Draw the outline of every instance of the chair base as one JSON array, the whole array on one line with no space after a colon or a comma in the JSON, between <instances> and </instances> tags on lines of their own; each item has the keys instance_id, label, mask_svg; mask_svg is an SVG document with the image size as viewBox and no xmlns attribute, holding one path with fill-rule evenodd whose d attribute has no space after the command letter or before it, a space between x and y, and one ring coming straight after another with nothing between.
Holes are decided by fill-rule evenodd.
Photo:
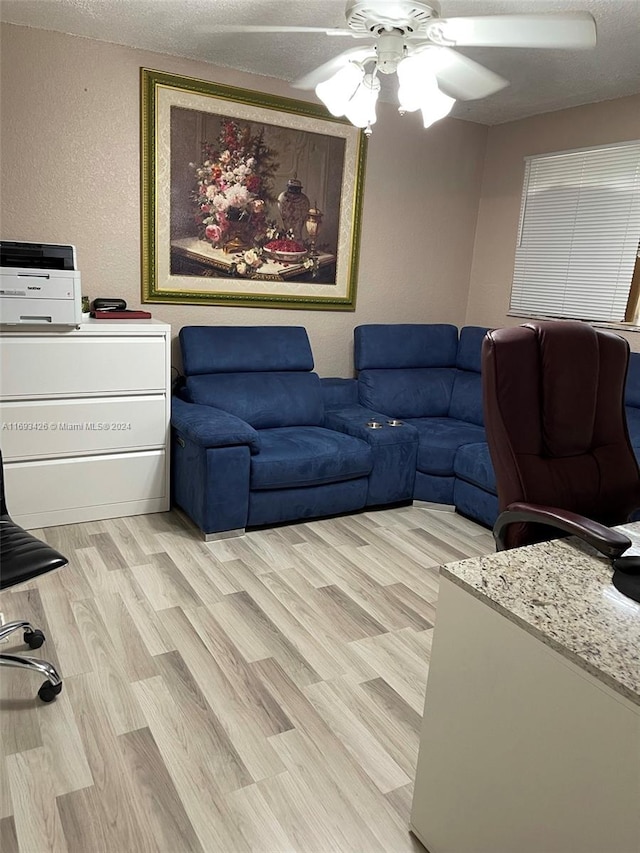
<instances>
[{"instance_id":1,"label":"chair base","mask_svg":"<svg viewBox=\"0 0 640 853\"><path fill-rule=\"evenodd\" d=\"M634 555L627 557L623 556L613 561L614 575L613 573L612 582L615 588L624 595L639 603L640 603L640 557Z\"/></svg>"},{"instance_id":2,"label":"chair base","mask_svg":"<svg viewBox=\"0 0 640 853\"><path fill-rule=\"evenodd\" d=\"M31 623L25 620L19 620L0 625L0 641L4 640L8 636L18 630L24 629L24 640L31 649L39 648L43 643L45 638L41 631L35 629Z\"/></svg>"},{"instance_id":3,"label":"chair base","mask_svg":"<svg viewBox=\"0 0 640 853\"><path fill-rule=\"evenodd\" d=\"M47 680L42 684L38 692L39 698L45 702L53 701L62 689L62 680L57 670L50 662L40 659L3 653L0 656L0 666L5 666L19 668L37 672L45 676ZM38 648L44 643L45 639L43 632L37 629L27 620L17 620L0 626L0 640L19 630L24 630L23 640L32 649Z\"/></svg>"}]
</instances>

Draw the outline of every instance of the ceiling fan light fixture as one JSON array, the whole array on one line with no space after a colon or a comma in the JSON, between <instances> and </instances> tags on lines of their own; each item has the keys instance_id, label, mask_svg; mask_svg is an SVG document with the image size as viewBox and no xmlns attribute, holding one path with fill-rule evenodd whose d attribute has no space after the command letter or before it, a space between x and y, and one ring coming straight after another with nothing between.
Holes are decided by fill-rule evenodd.
<instances>
[{"instance_id":1,"label":"ceiling fan light fixture","mask_svg":"<svg viewBox=\"0 0 640 853\"><path fill-rule=\"evenodd\" d=\"M441 92L436 86L435 90L429 92L423 101L420 108L422 113L424 129L429 127L434 123L447 116L455 103L455 99L448 96Z\"/></svg>"},{"instance_id":2,"label":"ceiling fan light fixture","mask_svg":"<svg viewBox=\"0 0 640 853\"><path fill-rule=\"evenodd\" d=\"M426 94L437 88L437 81L424 56L419 54L407 57L399 63L397 73L399 85L398 92L399 108L401 112L412 112L420 109Z\"/></svg>"},{"instance_id":3,"label":"ceiling fan light fixture","mask_svg":"<svg viewBox=\"0 0 640 853\"><path fill-rule=\"evenodd\" d=\"M449 113L456 99L466 101L492 96L510 84L507 80L455 48L459 47L549 49L588 49L596 45L596 21L591 13L584 11L546 12L526 14L479 15L459 17L441 17L439 0L346 0L346 29L311 26L221 25L214 31L259 33L278 32L314 32L369 40L364 46L347 49L292 83L295 88L314 89L318 97L335 117L346 115L357 126L364 126L368 136L375 117L375 106L378 94L375 76L399 74L399 112L422 110L425 128ZM368 63L373 63L373 75L367 75Z\"/></svg>"},{"instance_id":4,"label":"ceiling fan light fixture","mask_svg":"<svg viewBox=\"0 0 640 853\"><path fill-rule=\"evenodd\" d=\"M344 114L349 121L356 127L367 128L376 122L376 105L380 89L380 83L375 74L366 74L345 108Z\"/></svg>"},{"instance_id":5,"label":"ceiling fan light fixture","mask_svg":"<svg viewBox=\"0 0 640 853\"><path fill-rule=\"evenodd\" d=\"M376 47L377 61L377 68L380 73L389 74L396 72L397 68L402 61L405 54L405 43L403 34L399 29L394 29L389 31L383 31L380 33Z\"/></svg>"},{"instance_id":6,"label":"ceiling fan light fixture","mask_svg":"<svg viewBox=\"0 0 640 853\"><path fill-rule=\"evenodd\" d=\"M400 113L421 110L425 128L449 114L456 100L448 96L439 89L434 70L434 55L428 51L424 51L406 58L398 66L398 74L399 86L398 90L399 108Z\"/></svg>"},{"instance_id":7,"label":"ceiling fan light fixture","mask_svg":"<svg viewBox=\"0 0 640 853\"><path fill-rule=\"evenodd\" d=\"M364 69L359 63L349 62L328 79L320 83L314 88L318 97L325 105L331 114L337 117L344 115L349 104L359 88L365 75Z\"/></svg>"}]
</instances>

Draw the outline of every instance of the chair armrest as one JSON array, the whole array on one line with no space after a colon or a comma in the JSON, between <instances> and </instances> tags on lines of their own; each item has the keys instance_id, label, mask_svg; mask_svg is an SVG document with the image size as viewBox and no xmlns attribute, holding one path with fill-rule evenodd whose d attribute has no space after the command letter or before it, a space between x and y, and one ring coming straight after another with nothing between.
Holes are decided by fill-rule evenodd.
<instances>
[{"instance_id":1,"label":"chair armrest","mask_svg":"<svg viewBox=\"0 0 640 853\"><path fill-rule=\"evenodd\" d=\"M260 444L258 432L248 423L234 415L214 407L186 402L177 397L172 397L171 426L198 445L205 447L216 447L248 445L252 454L259 454Z\"/></svg>"},{"instance_id":2,"label":"chair armrest","mask_svg":"<svg viewBox=\"0 0 640 853\"><path fill-rule=\"evenodd\" d=\"M499 516L492 530L498 551L506 549L506 529L510 524L520 522L545 524L581 538L601 553L612 559L619 557L631 544L631 540L619 532L578 514L558 508L520 502L509 505Z\"/></svg>"},{"instance_id":3,"label":"chair armrest","mask_svg":"<svg viewBox=\"0 0 640 853\"><path fill-rule=\"evenodd\" d=\"M360 405L353 405L338 409L326 411L323 424L327 428L342 432L361 439L374 446L379 445L403 443L408 441L417 442L417 430L412 426L405 423L400 426L388 426L389 416ZM372 420L382 424L383 428L373 429L366 424Z\"/></svg>"}]
</instances>

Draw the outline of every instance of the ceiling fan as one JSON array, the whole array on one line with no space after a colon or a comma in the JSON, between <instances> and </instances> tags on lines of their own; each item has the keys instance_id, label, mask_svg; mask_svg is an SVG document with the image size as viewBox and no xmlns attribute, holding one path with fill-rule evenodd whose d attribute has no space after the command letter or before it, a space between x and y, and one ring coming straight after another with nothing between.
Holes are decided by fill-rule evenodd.
<instances>
[{"instance_id":1,"label":"ceiling fan","mask_svg":"<svg viewBox=\"0 0 640 853\"><path fill-rule=\"evenodd\" d=\"M421 109L425 128L449 113L456 99L465 100L484 98L509 85L507 80L453 49L462 46L580 49L595 47L596 31L594 18L587 12L482 16L443 18L436 2L425 3L418 0L347 0L345 13L347 28L258 25L213 25L212 32L273 33L321 33L331 36L347 36L367 41L363 45L348 49L291 84L300 89L313 89L334 116L344 116L368 135L376 118L375 108L380 88L378 75L398 74L398 95L400 113Z\"/></svg>"}]
</instances>

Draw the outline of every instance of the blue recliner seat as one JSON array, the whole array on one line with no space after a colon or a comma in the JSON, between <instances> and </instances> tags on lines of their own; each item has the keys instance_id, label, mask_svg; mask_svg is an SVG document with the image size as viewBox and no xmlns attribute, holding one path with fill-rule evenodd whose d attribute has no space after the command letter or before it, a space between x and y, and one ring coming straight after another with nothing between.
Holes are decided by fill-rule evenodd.
<instances>
[{"instance_id":1,"label":"blue recliner seat","mask_svg":"<svg viewBox=\"0 0 640 853\"><path fill-rule=\"evenodd\" d=\"M484 433L480 365L481 344L487 329L480 327L464 327L458 336L458 327L448 324L370 324L355 328L355 366L358 371L359 397L360 403L402 420L417 430L419 439L413 497L420 500L454 505L462 513L491 527L498 513L495 479Z\"/></svg>"},{"instance_id":2,"label":"blue recliner seat","mask_svg":"<svg viewBox=\"0 0 640 853\"><path fill-rule=\"evenodd\" d=\"M189 515L207 536L239 532L248 527L354 511L365 507L375 452L366 440L323 426L325 413L321 381L313 369L313 356L304 327L184 327L179 334L185 379L180 395L174 397L172 412L173 501Z\"/></svg>"}]
</instances>

